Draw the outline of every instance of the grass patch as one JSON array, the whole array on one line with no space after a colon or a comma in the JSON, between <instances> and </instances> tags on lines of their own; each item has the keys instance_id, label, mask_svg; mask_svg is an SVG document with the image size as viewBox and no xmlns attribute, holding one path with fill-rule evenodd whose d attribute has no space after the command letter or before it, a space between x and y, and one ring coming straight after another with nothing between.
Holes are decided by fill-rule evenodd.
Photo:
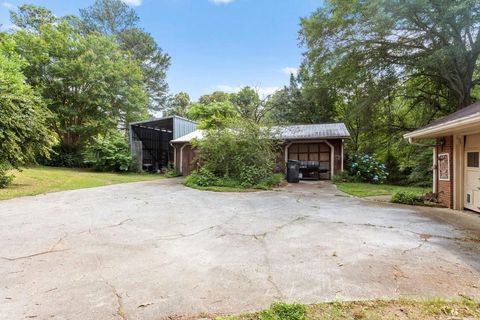
<instances>
[{"instance_id":1,"label":"grass patch","mask_svg":"<svg viewBox=\"0 0 480 320\"><path fill-rule=\"evenodd\" d=\"M383 184L358 183L348 182L342 182L336 184L337 188L341 191L354 196L361 197L392 195L398 192L407 192L413 195L421 196L432 190L427 188L408 186L402 186Z\"/></svg>"},{"instance_id":2,"label":"grass patch","mask_svg":"<svg viewBox=\"0 0 480 320\"><path fill-rule=\"evenodd\" d=\"M0 189L0 200L4 200L18 197L35 195L52 192L103 186L115 184L159 179L164 177L157 175L133 173L113 173L97 172L85 169L58 168L52 167L35 166L23 169L21 172L15 170L13 173L15 177L12 185L5 189Z\"/></svg>"},{"instance_id":3,"label":"grass patch","mask_svg":"<svg viewBox=\"0 0 480 320\"><path fill-rule=\"evenodd\" d=\"M463 299L447 301L441 299L419 300L409 300L405 299L397 300L379 300L356 302L337 302L308 305L277 303L273 304L269 309L255 313L236 316L232 316L212 318L218 320L310 320L317 319L334 320L367 319L371 320L394 319L424 320L445 319L460 319L464 318L473 319L480 319L480 306L479 302L469 298L461 298Z\"/></svg>"},{"instance_id":4,"label":"grass patch","mask_svg":"<svg viewBox=\"0 0 480 320\"><path fill-rule=\"evenodd\" d=\"M284 183L284 174L275 174L267 179L260 181L255 185L250 187L245 187L238 181L232 179L224 178L218 178L212 179L208 181L207 185L201 185L203 181L199 179L198 175L193 174L185 178L184 185L195 189L202 190L217 192L252 192L260 190L269 190Z\"/></svg>"}]
</instances>

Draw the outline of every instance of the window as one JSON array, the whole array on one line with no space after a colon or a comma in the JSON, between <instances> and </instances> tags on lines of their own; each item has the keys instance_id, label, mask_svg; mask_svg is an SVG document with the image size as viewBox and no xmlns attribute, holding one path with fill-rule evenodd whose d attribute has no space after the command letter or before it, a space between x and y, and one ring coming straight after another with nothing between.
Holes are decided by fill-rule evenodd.
<instances>
[{"instance_id":1,"label":"window","mask_svg":"<svg viewBox=\"0 0 480 320\"><path fill-rule=\"evenodd\" d=\"M473 168L478 168L479 166L479 152L468 152L467 155L467 166Z\"/></svg>"}]
</instances>

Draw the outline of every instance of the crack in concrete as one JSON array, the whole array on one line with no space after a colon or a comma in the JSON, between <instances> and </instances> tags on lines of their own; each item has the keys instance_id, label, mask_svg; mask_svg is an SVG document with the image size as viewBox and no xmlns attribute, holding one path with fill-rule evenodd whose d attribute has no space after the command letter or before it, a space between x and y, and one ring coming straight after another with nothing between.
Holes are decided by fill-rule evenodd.
<instances>
[{"instance_id":1,"label":"crack in concrete","mask_svg":"<svg viewBox=\"0 0 480 320\"><path fill-rule=\"evenodd\" d=\"M260 233L250 234L235 232L227 232L222 235L241 236L246 237L250 237L257 241L260 245L263 250L264 263L265 263L267 270L267 280L271 285L276 292L276 298L280 299L284 299L284 295L282 291L273 278L271 262L269 256L269 251L265 239L270 233L276 232L286 227L299 221L304 220L310 216L300 216L276 227L272 230Z\"/></svg>"},{"instance_id":2,"label":"crack in concrete","mask_svg":"<svg viewBox=\"0 0 480 320\"><path fill-rule=\"evenodd\" d=\"M266 267L267 267L267 280L272 286L276 292L277 293L277 297L276 298L280 299L280 300L284 298L283 292L281 290L274 280L273 278L271 262L269 256L269 251L265 241L266 233L265 236L254 236L254 238L260 245L263 250L263 255Z\"/></svg>"},{"instance_id":3,"label":"crack in concrete","mask_svg":"<svg viewBox=\"0 0 480 320\"><path fill-rule=\"evenodd\" d=\"M27 259L48 254L57 252L61 252L69 250L70 249L58 249L57 251L56 247L66 238L68 234L63 234L65 235L60 238L59 238L55 244L51 246L49 250L44 251L24 256L14 257L16 258L6 257L0 257L1 259L9 261L15 261L20 260Z\"/></svg>"},{"instance_id":4,"label":"crack in concrete","mask_svg":"<svg viewBox=\"0 0 480 320\"><path fill-rule=\"evenodd\" d=\"M164 241L168 241L180 239L195 236L201 233L221 227L221 226L230 222L237 217L240 213L238 213L238 212L234 214L229 218L223 222L218 224L207 227L191 233L180 233L169 235L160 236L155 238L155 240Z\"/></svg>"},{"instance_id":5,"label":"crack in concrete","mask_svg":"<svg viewBox=\"0 0 480 320\"><path fill-rule=\"evenodd\" d=\"M133 220L132 218L128 218L123 220L118 223L105 226L97 228L92 228L92 226L90 226L88 230L81 231L76 233L77 234L91 233L97 231L112 228L118 227L128 222L133 222Z\"/></svg>"},{"instance_id":6,"label":"crack in concrete","mask_svg":"<svg viewBox=\"0 0 480 320\"><path fill-rule=\"evenodd\" d=\"M339 221L337 222L330 222L332 223L343 224L347 226L362 226L378 228L389 229L394 229L397 231L402 231L412 233L421 236L421 237L426 234L421 233L410 230L392 226L386 226L373 224L369 223L357 224L352 224L344 222ZM451 237L447 236L439 235L428 234L428 236L435 238L463 242L469 242L480 243L480 238L478 237L466 236L468 237ZM305 206L316 209L323 209L320 207L315 205L311 205L307 204L301 200L302 196L299 196L296 200L296 202ZM414 222L410 222L405 226L407 227L414 223ZM425 223L422 221L420 222L415 222L416 223ZM464 230L459 230L462 231Z\"/></svg>"},{"instance_id":7,"label":"crack in concrete","mask_svg":"<svg viewBox=\"0 0 480 320\"><path fill-rule=\"evenodd\" d=\"M284 228L299 221L304 220L310 216L301 216L294 219L274 228L273 230L267 231L260 233L256 233L250 234L246 233L234 232L226 232L224 233L219 237L227 235L231 236L235 236L252 237L257 240L257 238L264 238L269 234L279 231Z\"/></svg>"},{"instance_id":8,"label":"crack in concrete","mask_svg":"<svg viewBox=\"0 0 480 320\"><path fill-rule=\"evenodd\" d=\"M189 233L179 233L170 235L160 236L155 239L160 241L167 240L175 240L183 238L191 237L197 235L206 231L214 229L222 225L220 224L216 225L201 229L195 232Z\"/></svg>"},{"instance_id":9,"label":"crack in concrete","mask_svg":"<svg viewBox=\"0 0 480 320\"><path fill-rule=\"evenodd\" d=\"M402 252L402 254L406 254L408 252L419 249L423 246L425 242L420 243L419 245L412 248L407 249Z\"/></svg>"},{"instance_id":10,"label":"crack in concrete","mask_svg":"<svg viewBox=\"0 0 480 320\"><path fill-rule=\"evenodd\" d=\"M117 300L117 310L116 314L123 320L128 320L128 318L124 310L123 298L118 292L115 287L108 282L106 280L106 283L111 289Z\"/></svg>"}]
</instances>

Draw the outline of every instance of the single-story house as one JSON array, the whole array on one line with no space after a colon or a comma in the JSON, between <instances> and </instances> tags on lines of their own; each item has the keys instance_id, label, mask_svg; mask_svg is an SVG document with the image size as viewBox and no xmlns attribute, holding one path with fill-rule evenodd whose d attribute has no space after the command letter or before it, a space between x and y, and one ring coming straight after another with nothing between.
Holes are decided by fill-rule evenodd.
<instances>
[{"instance_id":1,"label":"single-story house","mask_svg":"<svg viewBox=\"0 0 480 320\"><path fill-rule=\"evenodd\" d=\"M318 162L321 170L320 179L330 179L336 174L343 171L344 157L344 140L351 137L344 123L330 123L328 124L307 124L301 125L279 126L272 129L276 138L281 142L282 146L279 156L283 165L289 160L312 161ZM172 140L171 143L175 150L174 155L174 161L176 169L183 175L188 175L195 169L195 165L192 160L195 158L195 151L192 147L191 142L195 139L202 139L204 134L203 130L197 130L182 137Z\"/></svg>"},{"instance_id":2,"label":"single-story house","mask_svg":"<svg viewBox=\"0 0 480 320\"><path fill-rule=\"evenodd\" d=\"M417 130L404 135L412 144L429 145L424 143L429 139L436 141L428 146L433 147L433 192L437 194L439 202L449 208L460 210L467 209L480 212L480 164L479 160L480 148L480 103L475 103Z\"/></svg>"}]
</instances>

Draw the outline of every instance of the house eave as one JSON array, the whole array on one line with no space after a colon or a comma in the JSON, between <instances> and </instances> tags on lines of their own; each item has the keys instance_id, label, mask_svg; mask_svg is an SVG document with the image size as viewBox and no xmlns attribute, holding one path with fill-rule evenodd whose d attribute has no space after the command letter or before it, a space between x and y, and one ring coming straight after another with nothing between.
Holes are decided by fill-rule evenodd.
<instances>
[{"instance_id":1,"label":"house eave","mask_svg":"<svg viewBox=\"0 0 480 320\"><path fill-rule=\"evenodd\" d=\"M402 137L411 141L415 139L428 139L440 137L442 136L458 134L460 132L467 134L473 132L480 131L480 112L470 116L444 123L422 129L417 130L406 134Z\"/></svg>"}]
</instances>

